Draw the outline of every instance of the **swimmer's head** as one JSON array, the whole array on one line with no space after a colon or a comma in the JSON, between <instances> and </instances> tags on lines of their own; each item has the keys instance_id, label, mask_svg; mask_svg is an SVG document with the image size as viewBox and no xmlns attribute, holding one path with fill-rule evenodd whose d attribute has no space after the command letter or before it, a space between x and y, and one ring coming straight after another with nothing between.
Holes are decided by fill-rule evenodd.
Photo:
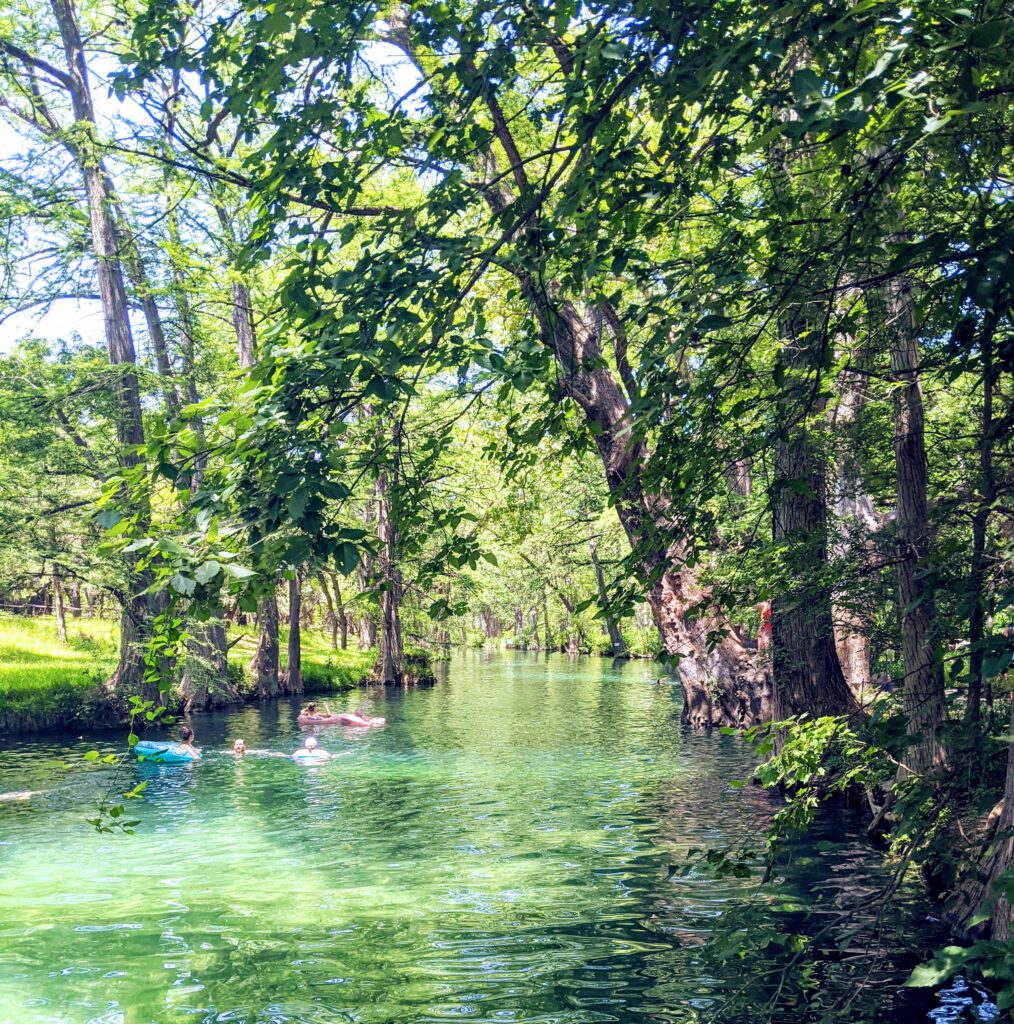
<instances>
[{"instance_id":1,"label":"swimmer's head","mask_svg":"<svg viewBox=\"0 0 1014 1024\"><path fill-rule=\"evenodd\" d=\"M194 732L189 726L181 726L180 732L181 742L188 743L192 741L194 737Z\"/></svg>"},{"instance_id":2,"label":"swimmer's head","mask_svg":"<svg viewBox=\"0 0 1014 1024\"><path fill-rule=\"evenodd\" d=\"M307 711L311 713L315 713L317 709L317 705L316 702L309 702L307 706Z\"/></svg>"},{"instance_id":3,"label":"swimmer's head","mask_svg":"<svg viewBox=\"0 0 1014 1024\"><path fill-rule=\"evenodd\" d=\"M366 711L363 707L357 707L355 710L355 714L359 717L364 719L370 717Z\"/></svg>"},{"instance_id":4,"label":"swimmer's head","mask_svg":"<svg viewBox=\"0 0 1014 1024\"><path fill-rule=\"evenodd\" d=\"M314 750L317 746L317 740L312 736L306 738L305 744L305 748L310 751Z\"/></svg>"},{"instance_id":5,"label":"swimmer's head","mask_svg":"<svg viewBox=\"0 0 1014 1024\"><path fill-rule=\"evenodd\" d=\"M239 738L234 741L233 745L233 749L234 753L240 754L244 753L246 749L244 739Z\"/></svg>"}]
</instances>

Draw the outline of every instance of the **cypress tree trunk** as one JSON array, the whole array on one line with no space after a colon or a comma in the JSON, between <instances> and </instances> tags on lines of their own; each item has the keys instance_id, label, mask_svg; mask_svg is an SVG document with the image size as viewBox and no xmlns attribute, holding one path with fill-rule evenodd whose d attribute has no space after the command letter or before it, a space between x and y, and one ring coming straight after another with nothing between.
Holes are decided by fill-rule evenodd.
<instances>
[{"instance_id":1,"label":"cypress tree trunk","mask_svg":"<svg viewBox=\"0 0 1014 1024\"><path fill-rule=\"evenodd\" d=\"M286 671L282 680L282 692L290 694L299 694L303 692L303 681L301 667L301 608L302 604L301 571L297 569L294 578L289 581L288 589L289 607L289 628Z\"/></svg>"},{"instance_id":2,"label":"cypress tree trunk","mask_svg":"<svg viewBox=\"0 0 1014 1024\"><path fill-rule=\"evenodd\" d=\"M822 333L798 310L782 319L783 350L780 356L785 380L779 396L778 411L781 428L775 448L772 488L772 530L774 542L785 542L786 554L803 586L795 592L777 595L772 601L771 618L773 678L772 715L777 721L801 714L820 715L851 714L858 708L846 683L835 647L830 592L823 587L821 575L826 566L826 485L822 454L810 431L809 418L823 415L824 401L814 380L822 361Z\"/></svg>"},{"instance_id":3,"label":"cypress tree trunk","mask_svg":"<svg viewBox=\"0 0 1014 1024\"><path fill-rule=\"evenodd\" d=\"M377 645L375 619L369 606L363 601L359 616L358 635L359 649L370 650ZM361 594L365 595L372 590L375 561L374 555L364 550L361 554L358 570L359 585ZM376 509L373 499L368 499L364 509L364 525L368 532L373 528L376 520Z\"/></svg>"},{"instance_id":4,"label":"cypress tree trunk","mask_svg":"<svg viewBox=\"0 0 1014 1024\"><path fill-rule=\"evenodd\" d=\"M612 654L614 658L624 658L628 656L623 639L619 623L613 615L610 610L603 570L597 555L597 547L594 539L589 539L589 545L590 555L595 575L600 604L605 615L605 621L612 648Z\"/></svg>"},{"instance_id":5,"label":"cypress tree trunk","mask_svg":"<svg viewBox=\"0 0 1014 1024\"><path fill-rule=\"evenodd\" d=\"M83 179L110 365L123 368L115 385L120 466L127 468L138 464L141 458L127 448L145 443L134 348L115 221L106 184L106 173L96 148L97 126L81 36L72 0L50 0L60 32L68 69L66 79L59 79L71 96L76 133L67 133L64 142L78 163ZM129 568L126 597L122 612L119 661L105 688L113 699L135 694L158 703L159 686L146 680L143 648L150 629L148 601L144 592L149 581Z\"/></svg>"},{"instance_id":6,"label":"cypress tree trunk","mask_svg":"<svg viewBox=\"0 0 1014 1024\"><path fill-rule=\"evenodd\" d=\"M332 576L337 615L339 623L340 635L340 648L345 651L348 646L348 619L339 583L336 576Z\"/></svg>"},{"instance_id":7,"label":"cypress tree trunk","mask_svg":"<svg viewBox=\"0 0 1014 1024\"><path fill-rule=\"evenodd\" d=\"M226 634L223 622L219 619L213 619L206 622L194 622L191 626L192 637L187 646L184 668L180 683L180 691L186 712L201 711L242 701L238 689L229 681Z\"/></svg>"},{"instance_id":8,"label":"cypress tree trunk","mask_svg":"<svg viewBox=\"0 0 1014 1024\"><path fill-rule=\"evenodd\" d=\"M851 432L866 401L862 378L857 374L847 370L842 373L839 383L839 398L831 415L831 429L845 442L835 458L831 506L835 517L836 531L832 541L832 552L835 557L844 559L853 555L852 543L854 530L872 534L880 529L882 521L865 489L860 465L852 447ZM857 700L862 703L869 699L871 686L871 660L869 624L864 616L844 594L844 600L840 598L832 605L836 649L845 679ZM872 550L872 543L865 541L866 555Z\"/></svg>"},{"instance_id":9,"label":"cypress tree trunk","mask_svg":"<svg viewBox=\"0 0 1014 1024\"><path fill-rule=\"evenodd\" d=\"M61 575L58 567L54 567L52 575L53 593L53 602L55 611L58 639L62 642L67 643L67 634L65 617L64 598Z\"/></svg>"},{"instance_id":10,"label":"cypress tree trunk","mask_svg":"<svg viewBox=\"0 0 1014 1024\"><path fill-rule=\"evenodd\" d=\"M971 606L969 616L969 640L970 646L969 685L965 719L973 728L977 728L981 717L981 705L985 681L984 674L986 630L988 599L986 592L987 570L987 536L992 507L997 495L997 482L993 462L993 453L995 426L993 418L993 394L998 372L993 357L993 336L998 318L994 316L987 325L980 342L980 349L983 368L983 395L979 449L979 479L980 503L973 516L972 531L973 543L968 587Z\"/></svg>"},{"instance_id":11,"label":"cypress tree trunk","mask_svg":"<svg viewBox=\"0 0 1014 1024\"><path fill-rule=\"evenodd\" d=\"M269 595L258 602L257 618L259 629L257 649L249 665L249 670L256 684L258 696L262 699L278 696L279 689L279 620L276 596L273 592Z\"/></svg>"},{"instance_id":12,"label":"cypress tree trunk","mask_svg":"<svg viewBox=\"0 0 1014 1024\"><path fill-rule=\"evenodd\" d=\"M892 376L897 386L893 388L897 501L898 582L904 676L904 706L908 721L908 734L914 739L905 763L920 773L946 764L947 754L938 733L946 717L943 671L937 655L939 640L933 583L925 568L931 540L927 502L928 470L924 436L924 412L920 371L920 356L914 300L908 280L896 276L871 296L875 325L885 331L889 347Z\"/></svg>"},{"instance_id":13,"label":"cypress tree trunk","mask_svg":"<svg viewBox=\"0 0 1014 1024\"><path fill-rule=\"evenodd\" d=\"M378 664L378 680L386 684L400 684L405 680L400 614L402 598L402 581L398 563L398 530L392 515L390 496L390 481L386 468L378 476L376 484L377 512L377 533L380 543L381 609L380 654Z\"/></svg>"},{"instance_id":14,"label":"cypress tree trunk","mask_svg":"<svg viewBox=\"0 0 1014 1024\"><path fill-rule=\"evenodd\" d=\"M324 625L331 631L331 648L336 651L338 647L338 638L339 628L341 628L344 641L346 635L347 627L343 608L340 604L340 594L338 590L337 581L335 581L336 593L338 593L340 611L336 610L335 603L330 592L325 576L322 571L317 577L327 606L327 614ZM339 614L342 619L339 625Z\"/></svg>"},{"instance_id":15,"label":"cypress tree trunk","mask_svg":"<svg viewBox=\"0 0 1014 1024\"><path fill-rule=\"evenodd\" d=\"M1010 881L1005 876L1014 869L1014 744L1008 742L1004 793L995 829L978 859L958 884L949 902L944 918L949 927L964 938L988 938L1001 942L1009 942L1014 934L1014 908L1005 893ZM987 904L992 904L991 916L981 924L972 926L971 921ZM1011 705L1009 732L1014 733L1014 701Z\"/></svg>"}]
</instances>

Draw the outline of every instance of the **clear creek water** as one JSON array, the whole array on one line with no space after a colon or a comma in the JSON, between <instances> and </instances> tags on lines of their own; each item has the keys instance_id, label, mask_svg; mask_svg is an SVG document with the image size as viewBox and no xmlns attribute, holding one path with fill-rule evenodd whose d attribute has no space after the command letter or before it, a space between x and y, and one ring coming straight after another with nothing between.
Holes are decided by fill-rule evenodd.
<instances>
[{"instance_id":1,"label":"clear creek water","mask_svg":"<svg viewBox=\"0 0 1014 1024\"><path fill-rule=\"evenodd\" d=\"M679 727L678 687L657 686L658 665L556 656L467 654L454 657L437 686L408 692L358 691L332 703L345 708L362 702L389 721L381 730L316 729L333 761L315 768L254 754L240 761L218 753L239 736L251 747L291 753L303 735L289 701L193 718L205 761L180 767L129 764L118 779L81 759L96 737L51 737L0 744L0 791L41 790L31 801L0 803L0 1021L39 1024L427 1022L442 1021L683 1024L715 1020L808 1023L835 1007L851 1022L928 1020L941 1004L896 989L915 961L926 912L916 894L886 921L866 905L887 871L861 839L862 818L839 814L792 855L779 888L760 888L755 880L680 875L689 848L757 840L775 805L755 787L728 785L749 776L752 754L739 737L687 735ZM104 787L149 780L135 835L102 835L86 824ZM97 742L111 750L120 737L106 735Z\"/></svg>"}]
</instances>

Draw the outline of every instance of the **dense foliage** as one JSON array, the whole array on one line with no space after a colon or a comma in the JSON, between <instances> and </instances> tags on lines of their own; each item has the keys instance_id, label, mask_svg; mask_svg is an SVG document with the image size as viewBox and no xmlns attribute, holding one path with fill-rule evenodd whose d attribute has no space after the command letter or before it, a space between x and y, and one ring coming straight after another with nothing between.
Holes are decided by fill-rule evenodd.
<instances>
[{"instance_id":1,"label":"dense foliage","mask_svg":"<svg viewBox=\"0 0 1014 1024\"><path fill-rule=\"evenodd\" d=\"M745 729L761 743L763 782L787 787L769 856L827 800L865 793L900 865L918 865L953 897L948 919L960 934L988 938L965 958L1004 980L1012 911L1006 888L1014 858L1014 747L1002 742L1009 702L1014 393L1011 10L997 0L962 9L940 2L518 4L496 0L400 3L153 0L115 13L103 3L23 2L0 18L3 113L29 137L3 164L4 308L10 313L100 296L106 357L89 336L20 341L2 361L0 404L9 409L0 464L0 587L8 604L56 603L67 578L92 606L103 593L122 610L120 660L107 688L114 701L164 701L170 683L191 708L239 698L226 670L226 622L258 618L248 684L262 696L301 691L299 625L378 649L377 677L396 683L412 677L410 647L489 643L623 655L665 653L681 680L687 726ZM280 671L278 597L284 583L289 659Z\"/></svg>"}]
</instances>

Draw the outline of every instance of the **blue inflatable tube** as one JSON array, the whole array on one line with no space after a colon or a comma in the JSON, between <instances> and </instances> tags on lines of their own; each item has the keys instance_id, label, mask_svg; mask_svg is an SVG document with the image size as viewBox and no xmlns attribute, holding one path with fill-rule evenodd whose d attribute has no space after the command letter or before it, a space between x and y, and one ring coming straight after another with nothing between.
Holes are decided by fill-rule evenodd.
<instances>
[{"instance_id":1,"label":"blue inflatable tube","mask_svg":"<svg viewBox=\"0 0 1014 1024\"><path fill-rule=\"evenodd\" d=\"M180 744L174 742L154 741L143 740L137 743L133 749L138 756L142 756L148 761L170 764L175 763L185 763L196 760L191 754L180 749Z\"/></svg>"}]
</instances>

